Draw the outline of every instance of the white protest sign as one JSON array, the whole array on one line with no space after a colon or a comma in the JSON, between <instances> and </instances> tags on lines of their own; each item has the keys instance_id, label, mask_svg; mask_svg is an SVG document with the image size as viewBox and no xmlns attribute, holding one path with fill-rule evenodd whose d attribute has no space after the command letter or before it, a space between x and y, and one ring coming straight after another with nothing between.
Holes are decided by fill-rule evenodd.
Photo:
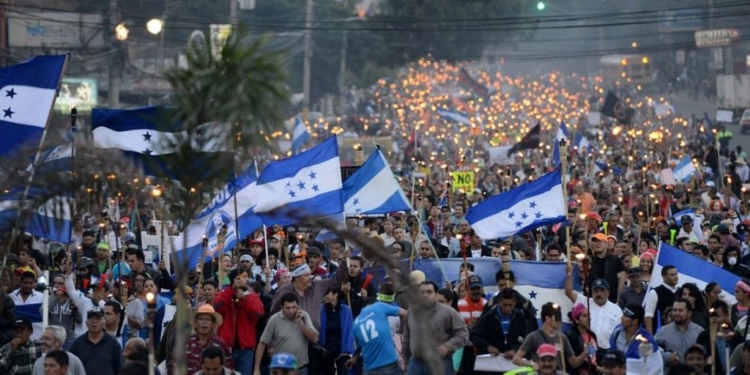
<instances>
[{"instance_id":1,"label":"white protest sign","mask_svg":"<svg viewBox=\"0 0 750 375\"><path fill-rule=\"evenodd\" d=\"M725 122L729 123L733 122L733 112L729 110L717 110L716 115L716 120L719 122Z\"/></svg>"},{"instance_id":2,"label":"white protest sign","mask_svg":"<svg viewBox=\"0 0 750 375\"><path fill-rule=\"evenodd\" d=\"M515 165L515 158L513 154L510 156L507 155L512 146L499 146L497 147L491 147L489 151L490 155L490 165L496 164L501 165Z\"/></svg>"},{"instance_id":3,"label":"white protest sign","mask_svg":"<svg viewBox=\"0 0 750 375\"><path fill-rule=\"evenodd\" d=\"M588 124L590 125L597 126L600 124L601 120L601 113L599 112L589 112L588 115Z\"/></svg>"}]
</instances>

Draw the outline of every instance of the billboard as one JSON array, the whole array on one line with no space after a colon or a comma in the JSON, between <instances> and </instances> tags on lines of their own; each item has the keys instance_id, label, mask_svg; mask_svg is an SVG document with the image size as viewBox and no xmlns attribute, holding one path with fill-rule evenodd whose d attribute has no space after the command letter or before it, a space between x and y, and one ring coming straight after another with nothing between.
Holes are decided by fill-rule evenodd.
<instances>
[{"instance_id":1,"label":"billboard","mask_svg":"<svg viewBox=\"0 0 750 375\"><path fill-rule=\"evenodd\" d=\"M8 43L10 47L41 47L75 49L80 48L102 48L106 45L103 33L103 16L98 14L87 14L71 12L25 12L21 13L7 12L8 28Z\"/></svg>"},{"instance_id":2,"label":"billboard","mask_svg":"<svg viewBox=\"0 0 750 375\"><path fill-rule=\"evenodd\" d=\"M694 31L700 29L702 26L702 9L681 9L679 10L659 11L658 15L659 19L659 32L673 32Z\"/></svg>"},{"instance_id":3,"label":"billboard","mask_svg":"<svg viewBox=\"0 0 750 375\"><path fill-rule=\"evenodd\" d=\"M98 95L98 89L97 80L92 78L82 78L64 77L62 81L59 94L56 100L54 110L68 113L71 108L75 106L79 111L88 112L97 105Z\"/></svg>"}]
</instances>

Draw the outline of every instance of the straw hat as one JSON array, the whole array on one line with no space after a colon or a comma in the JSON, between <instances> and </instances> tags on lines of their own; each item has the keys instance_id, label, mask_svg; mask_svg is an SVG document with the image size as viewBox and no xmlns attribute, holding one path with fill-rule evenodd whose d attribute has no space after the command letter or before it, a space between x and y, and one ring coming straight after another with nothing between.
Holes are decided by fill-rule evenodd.
<instances>
[{"instance_id":1,"label":"straw hat","mask_svg":"<svg viewBox=\"0 0 750 375\"><path fill-rule=\"evenodd\" d=\"M214 327L215 331L223 323L223 319L221 315L215 311L212 305L208 304L201 304L197 309L195 313L191 318L190 324L194 326L196 325L195 319L196 321L197 316L205 314L206 315L211 315L214 319L215 323Z\"/></svg>"}]
</instances>

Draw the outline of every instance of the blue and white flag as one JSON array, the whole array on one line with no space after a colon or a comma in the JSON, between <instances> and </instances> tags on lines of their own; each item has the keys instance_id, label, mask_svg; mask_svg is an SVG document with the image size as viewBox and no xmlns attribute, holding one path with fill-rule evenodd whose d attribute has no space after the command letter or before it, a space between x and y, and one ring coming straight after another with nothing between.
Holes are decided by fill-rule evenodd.
<instances>
[{"instance_id":1,"label":"blue and white flag","mask_svg":"<svg viewBox=\"0 0 750 375\"><path fill-rule=\"evenodd\" d=\"M683 210L674 214L673 218L678 224L680 223L683 216L687 216L694 220L695 220L695 209L693 208L690 208Z\"/></svg>"},{"instance_id":2,"label":"blue and white flag","mask_svg":"<svg viewBox=\"0 0 750 375\"><path fill-rule=\"evenodd\" d=\"M561 122L559 128L557 128L557 134L555 137L555 146L552 159L556 168L561 163L560 158L560 141L568 142L568 128L565 124L565 122Z\"/></svg>"},{"instance_id":3,"label":"blue and white flag","mask_svg":"<svg viewBox=\"0 0 750 375\"><path fill-rule=\"evenodd\" d=\"M735 285L740 279L740 277L711 263L694 256L680 249L668 245L661 241L652 272L654 276L648 285L650 289L655 288L662 284L661 272L662 268L668 265L675 266L678 272L679 279L678 284L693 283L697 285L699 290L704 290L706 286L709 282L716 282L722 287L722 300L726 301L730 305L736 302L735 293Z\"/></svg>"},{"instance_id":4,"label":"blue and white flag","mask_svg":"<svg viewBox=\"0 0 750 375\"><path fill-rule=\"evenodd\" d=\"M594 172L610 172L614 175L620 175L624 174L622 169L617 167L613 167L601 162L595 162L594 168Z\"/></svg>"},{"instance_id":5,"label":"blue and white flag","mask_svg":"<svg viewBox=\"0 0 750 375\"><path fill-rule=\"evenodd\" d=\"M510 266L516 278L514 289L534 305L539 320L542 307L545 303L551 302L557 304L561 307L563 322L569 323L568 313L572 310L573 304L565 294L566 266L566 262L511 261ZM581 291L579 279L577 276L578 268L574 266L574 275L571 276L574 281L574 290Z\"/></svg>"},{"instance_id":6,"label":"blue and white flag","mask_svg":"<svg viewBox=\"0 0 750 375\"><path fill-rule=\"evenodd\" d=\"M304 144L310 139L310 135L305 124L299 116L295 117L294 125L292 131L292 144L291 148L293 154L298 154Z\"/></svg>"},{"instance_id":7,"label":"blue and white flag","mask_svg":"<svg viewBox=\"0 0 750 375\"><path fill-rule=\"evenodd\" d=\"M72 198L67 196L55 196L47 198L44 202L39 202L36 210L32 212L26 225L26 230L31 234L53 241L57 241L66 244L71 242L72 218L71 208ZM29 198L34 199L31 195Z\"/></svg>"},{"instance_id":8,"label":"blue and white flag","mask_svg":"<svg viewBox=\"0 0 750 375\"><path fill-rule=\"evenodd\" d=\"M74 153L73 144L69 142L55 146L49 149L40 156L37 172L42 174L60 172L70 172L72 169L72 164ZM26 171L29 172L34 168L33 164L30 164Z\"/></svg>"},{"instance_id":9,"label":"blue and white flag","mask_svg":"<svg viewBox=\"0 0 750 375\"><path fill-rule=\"evenodd\" d=\"M257 182L257 196L262 198L254 209L265 225L289 225L297 222L301 217L320 216L333 216L340 217L344 210L344 202L341 177L340 162L336 136L327 139L313 148L286 159L269 163L261 173Z\"/></svg>"},{"instance_id":10,"label":"blue and white flag","mask_svg":"<svg viewBox=\"0 0 750 375\"><path fill-rule=\"evenodd\" d=\"M8 230L17 222L19 210L23 207L21 200L24 192L24 188L15 188L4 194L0 195L0 231Z\"/></svg>"},{"instance_id":11,"label":"blue and white flag","mask_svg":"<svg viewBox=\"0 0 750 375\"><path fill-rule=\"evenodd\" d=\"M205 262L214 257L218 251L225 252L231 250L238 242L238 231L241 236L248 236L256 229L262 225L258 216L254 214L252 208L257 202L258 197L255 193L257 178L255 165L251 165L244 173L237 177L235 181L227 184L213 199L205 209L199 213L184 232L173 241L174 249L183 249L174 252L173 256L179 261L188 260L188 269L193 269L200 261L203 250L203 238L207 239L208 243ZM223 249L219 249L218 234L225 225L227 229ZM237 210L240 219L235 221L235 198Z\"/></svg>"},{"instance_id":12,"label":"blue and white flag","mask_svg":"<svg viewBox=\"0 0 750 375\"><path fill-rule=\"evenodd\" d=\"M684 183L688 183L693 175L697 170L690 157L686 155L673 169L673 175L676 181L680 181Z\"/></svg>"},{"instance_id":13,"label":"blue and white flag","mask_svg":"<svg viewBox=\"0 0 750 375\"><path fill-rule=\"evenodd\" d=\"M438 109L437 114L443 118L450 121L454 121L466 125L471 125L471 122L469 118L466 114L458 112L442 109Z\"/></svg>"},{"instance_id":14,"label":"blue and white flag","mask_svg":"<svg viewBox=\"0 0 750 375\"><path fill-rule=\"evenodd\" d=\"M386 214L398 211L407 211L411 210L410 204L395 178L391 169L379 148L372 154L358 170L343 183L343 188L345 204L345 213L349 215L372 214Z\"/></svg>"},{"instance_id":15,"label":"blue and white flag","mask_svg":"<svg viewBox=\"0 0 750 375\"><path fill-rule=\"evenodd\" d=\"M567 211L562 186L561 172L559 168L553 172L543 176L537 180L491 197L470 208L466 214L466 218L478 235L485 239L502 238L535 229L542 226L554 224L566 220Z\"/></svg>"},{"instance_id":16,"label":"blue and white flag","mask_svg":"<svg viewBox=\"0 0 750 375\"><path fill-rule=\"evenodd\" d=\"M204 124L192 136L183 131L182 125L172 121L167 107L144 107L133 109L105 109L97 108L92 111L92 131L95 148L119 150L138 167L143 169L145 175L161 176L179 180L183 177L194 176L201 171L211 170L215 165L230 165L235 161L231 148L231 129L228 125L216 124ZM173 146L186 142L190 136L191 148L196 152L197 157L187 169L178 162L180 158Z\"/></svg>"},{"instance_id":17,"label":"blue and white flag","mask_svg":"<svg viewBox=\"0 0 750 375\"><path fill-rule=\"evenodd\" d=\"M0 128L2 128L2 137L0 137L0 156L5 156L23 147L30 146L38 146L57 94L58 87L62 77L66 59L66 55L52 55L50 56L37 56L19 64L0 69L0 117Z\"/></svg>"},{"instance_id":18,"label":"blue and white flag","mask_svg":"<svg viewBox=\"0 0 750 375\"><path fill-rule=\"evenodd\" d=\"M587 138L580 133L578 133L576 137L575 143L574 146L577 147L579 153L583 154L586 153L590 152L593 148L591 144Z\"/></svg>"}]
</instances>

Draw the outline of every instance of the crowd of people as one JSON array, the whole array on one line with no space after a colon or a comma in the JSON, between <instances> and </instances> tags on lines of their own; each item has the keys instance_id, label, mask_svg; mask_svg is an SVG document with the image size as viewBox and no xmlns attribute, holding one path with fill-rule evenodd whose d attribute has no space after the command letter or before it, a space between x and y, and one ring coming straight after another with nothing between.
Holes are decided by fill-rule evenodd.
<instances>
[{"instance_id":1,"label":"crowd of people","mask_svg":"<svg viewBox=\"0 0 750 375\"><path fill-rule=\"evenodd\" d=\"M468 69L477 81L467 86L464 71L448 63L422 60L373 86L349 122L341 125L311 124L312 142L334 132L344 137L391 136L397 144L389 157L415 210L378 217L353 217L346 220L350 231L369 236L383 253L371 255L343 240L317 241L315 233L290 232L277 225L255 231L215 260L187 273L187 285L181 286L168 263L150 263L136 233L149 230L150 210L123 205L123 218L138 217L132 231L120 227L114 245L99 213L75 215L73 247L25 236L8 256L0 290L0 374L174 374L184 368L188 374L365 374L370 375L451 373L474 374L478 356L489 355L514 368L490 373L589 374L706 374L713 365L721 373L750 374L750 345L746 345L750 306L750 258L745 183L750 175L742 148L732 145L731 133L707 116L682 118L673 113L657 115L654 106L668 103L626 83L605 83L596 77L550 73L541 77L505 76L499 71ZM556 168L552 148L561 121L566 123L572 143L565 173L569 221L500 239L479 237L465 216L482 199L522 185ZM568 311L553 301L539 301L515 291L516 276L507 259L566 264L564 295L574 306ZM671 245L741 278L730 292L715 282L704 285L679 280L680 264L664 266L658 274L652 273L661 243ZM460 275L454 281L430 280L422 270L385 270L385 278L370 270L382 263L382 255L404 260L463 259ZM514 144L539 121L542 125L542 147L521 152L508 164L491 163L491 147ZM601 108L606 90L612 90L636 111L631 124L590 119ZM675 167L686 155L697 167L691 177L666 184L663 170ZM476 258L498 258L494 285L473 272ZM452 189L450 172L474 171L474 189ZM440 115L438 108L469 114L469 123L457 123ZM174 316L179 304L189 310L188 326L180 326ZM188 332L185 348L174 347L180 332ZM574 281L576 270L588 267L588 278ZM711 334L711 322L719 323L719 335ZM48 307L42 308L46 288L49 293ZM49 270L49 286L39 278ZM427 176L414 184L417 171ZM674 217L689 208L692 214Z\"/></svg>"}]
</instances>

